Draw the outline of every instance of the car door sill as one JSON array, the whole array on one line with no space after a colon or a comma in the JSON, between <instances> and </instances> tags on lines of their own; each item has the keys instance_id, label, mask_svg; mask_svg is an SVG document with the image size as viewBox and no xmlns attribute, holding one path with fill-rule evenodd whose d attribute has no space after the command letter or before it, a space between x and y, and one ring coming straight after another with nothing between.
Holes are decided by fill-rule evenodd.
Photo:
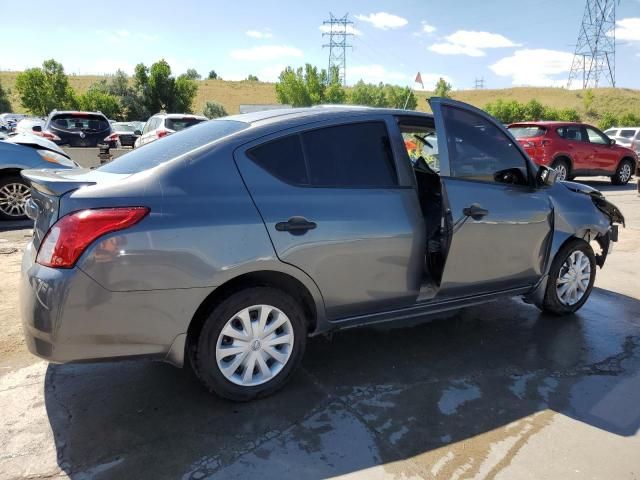
<instances>
[{"instance_id":1,"label":"car door sill","mask_svg":"<svg viewBox=\"0 0 640 480\"><path fill-rule=\"evenodd\" d=\"M448 311L479 304L494 300L503 297L508 297L521 295L525 294L531 290L532 286L527 286L506 290L461 298L442 300L432 300L415 304L408 307L381 312L338 319L330 321L333 326L342 329L374 324L398 320L411 319L422 316L427 317Z\"/></svg>"}]
</instances>

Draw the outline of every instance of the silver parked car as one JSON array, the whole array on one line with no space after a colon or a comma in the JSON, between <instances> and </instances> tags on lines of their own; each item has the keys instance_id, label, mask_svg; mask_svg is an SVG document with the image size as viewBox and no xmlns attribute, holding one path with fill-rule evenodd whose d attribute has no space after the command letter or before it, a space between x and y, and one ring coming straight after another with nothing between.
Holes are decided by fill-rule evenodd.
<instances>
[{"instance_id":1,"label":"silver parked car","mask_svg":"<svg viewBox=\"0 0 640 480\"><path fill-rule=\"evenodd\" d=\"M624 217L598 190L574 182L555 182L555 170L533 164L516 140L490 116L471 106L450 100L432 98L433 115L401 110L349 108L320 108L265 111L208 121L123 156L95 170L22 172L33 187L28 213L35 220L34 237L23 255L21 309L28 349L38 356L58 363L138 356L162 359L180 367L188 360L205 386L219 395L240 401L270 394L286 383L301 360L307 337L346 327L427 316L508 296L523 296L546 312L561 315L577 311L589 298L598 266L602 267Z\"/></svg>"},{"instance_id":2,"label":"silver parked car","mask_svg":"<svg viewBox=\"0 0 640 480\"><path fill-rule=\"evenodd\" d=\"M616 140L617 143L633 150L640 155L640 127L621 127L619 128L612 128L604 132L610 138Z\"/></svg>"},{"instance_id":3,"label":"silver parked car","mask_svg":"<svg viewBox=\"0 0 640 480\"><path fill-rule=\"evenodd\" d=\"M15 134L0 141L0 220L16 220L25 218L25 205L30 196L30 188L26 180L20 176L20 172L25 169L65 169L78 167L62 149L49 140L29 134Z\"/></svg>"},{"instance_id":4,"label":"silver parked car","mask_svg":"<svg viewBox=\"0 0 640 480\"><path fill-rule=\"evenodd\" d=\"M148 144L173 133L178 132L203 122L208 121L206 117L197 115L173 113L169 114L165 113L159 113L151 117L145 124L142 131L136 131L138 138L136 138L134 146L136 148Z\"/></svg>"}]
</instances>

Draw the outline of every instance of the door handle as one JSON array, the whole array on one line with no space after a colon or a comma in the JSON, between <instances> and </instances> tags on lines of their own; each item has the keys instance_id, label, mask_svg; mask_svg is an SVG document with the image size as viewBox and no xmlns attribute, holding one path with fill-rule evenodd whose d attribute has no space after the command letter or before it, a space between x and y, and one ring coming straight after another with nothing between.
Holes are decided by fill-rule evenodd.
<instances>
[{"instance_id":1,"label":"door handle","mask_svg":"<svg viewBox=\"0 0 640 480\"><path fill-rule=\"evenodd\" d=\"M479 219L489 214L488 210L483 208L477 204L472 204L472 205L463 209L463 213L465 216L473 218L475 220Z\"/></svg>"},{"instance_id":2,"label":"door handle","mask_svg":"<svg viewBox=\"0 0 640 480\"><path fill-rule=\"evenodd\" d=\"M286 231L291 233L295 235L299 235L304 233L309 230L317 228L317 223L309 221L305 218L300 216L295 216L284 222L280 222L276 223L275 227L277 231Z\"/></svg>"}]
</instances>

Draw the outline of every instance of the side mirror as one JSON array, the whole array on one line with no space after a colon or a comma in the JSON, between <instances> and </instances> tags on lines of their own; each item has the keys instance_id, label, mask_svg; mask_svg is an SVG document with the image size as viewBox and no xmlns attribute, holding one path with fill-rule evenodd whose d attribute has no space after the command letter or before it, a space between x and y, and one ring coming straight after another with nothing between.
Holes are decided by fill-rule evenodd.
<instances>
[{"instance_id":1,"label":"side mirror","mask_svg":"<svg viewBox=\"0 0 640 480\"><path fill-rule=\"evenodd\" d=\"M38 125L34 126L32 128L33 133L34 132L42 132L42 127Z\"/></svg>"},{"instance_id":2,"label":"side mirror","mask_svg":"<svg viewBox=\"0 0 640 480\"><path fill-rule=\"evenodd\" d=\"M134 133L134 135L141 136L142 134L143 133L139 130L135 130Z\"/></svg>"},{"instance_id":3,"label":"side mirror","mask_svg":"<svg viewBox=\"0 0 640 480\"><path fill-rule=\"evenodd\" d=\"M536 177L536 183L541 186L550 186L556 183L557 179L557 174L556 170L543 165L541 165L538 170Z\"/></svg>"},{"instance_id":4,"label":"side mirror","mask_svg":"<svg viewBox=\"0 0 640 480\"><path fill-rule=\"evenodd\" d=\"M609 143L610 145L614 145L616 144L616 140L614 139L610 139Z\"/></svg>"}]
</instances>

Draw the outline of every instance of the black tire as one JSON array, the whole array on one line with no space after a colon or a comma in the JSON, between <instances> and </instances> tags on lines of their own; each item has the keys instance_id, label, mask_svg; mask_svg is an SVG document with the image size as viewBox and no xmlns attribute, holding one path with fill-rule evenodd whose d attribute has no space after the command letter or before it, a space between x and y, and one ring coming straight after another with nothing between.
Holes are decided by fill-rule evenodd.
<instances>
[{"instance_id":1,"label":"black tire","mask_svg":"<svg viewBox=\"0 0 640 480\"><path fill-rule=\"evenodd\" d=\"M302 360L306 344L307 328L302 308L291 296L279 290L268 287L253 287L238 292L228 297L214 308L205 320L197 340L191 341L189 354L194 372L202 383L209 391L232 401L247 401L268 396L280 389L288 382ZM289 319L293 329L294 341L290 356L282 368L271 380L256 386L244 386L236 384L225 377L218 366L216 355L216 347L218 339L227 322L243 309L256 305L269 305L282 311Z\"/></svg>"},{"instance_id":2,"label":"black tire","mask_svg":"<svg viewBox=\"0 0 640 480\"><path fill-rule=\"evenodd\" d=\"M566 174L563 178L558 177L558 180L565 181L563 180L568 180L573 177L571 177L571 168L569 162L564 159L557 159L552 164L551 168L557 170L559 175L563 168Z\"/></svg>"},{"instance_id":3,"label":"black tire","mask_svg":"<svg viewBox=\"0 0 640 480\"><path fill-rule=\"evenodd\" d=\"M592 290L595 279L596 271L596 266L595 255L592 248L586 241L577 238L568 241L558 252L555 257L550 269L544 298L542 304L537 306L544 312L559 315L565 315L573 313L580 309L588 299ZM565 262L574 251L580 251L586 255L590 264L590 276L588 285L583 295L578 302L572 305L568 305L562 302L558 296L556 285L562 270Z\"/></svg>"},{"instance_id":4,"label":"black tire","mask_svg":"<svg viewBox=\"0 0 640 480\"><path fill-rule=\"evenodd\" d=\"M628 159L623 159L618 165L614 174L611 178L611 183L614 185L626 185L630 180L633 173L633 169L634 165L632 160ZM628 166L628 171L625 172L625 166Z\"/></svg>"},{"instance_id":5,"label":"black tire","mask_svg":"<svg viewBox=\"0 0 640 480\"><path fill-rule=\"evenodd\" d=\"M3 198L2 189L10 185L14 184L18 184L30 190L30 185L19 175L15 175L0 176L0 202ZM3 207L8 209L8 206L0 205L0 220L22 220L27 218L24 213L16 215L13 215L3 211Z\"/></svg>"}]
</instances>

